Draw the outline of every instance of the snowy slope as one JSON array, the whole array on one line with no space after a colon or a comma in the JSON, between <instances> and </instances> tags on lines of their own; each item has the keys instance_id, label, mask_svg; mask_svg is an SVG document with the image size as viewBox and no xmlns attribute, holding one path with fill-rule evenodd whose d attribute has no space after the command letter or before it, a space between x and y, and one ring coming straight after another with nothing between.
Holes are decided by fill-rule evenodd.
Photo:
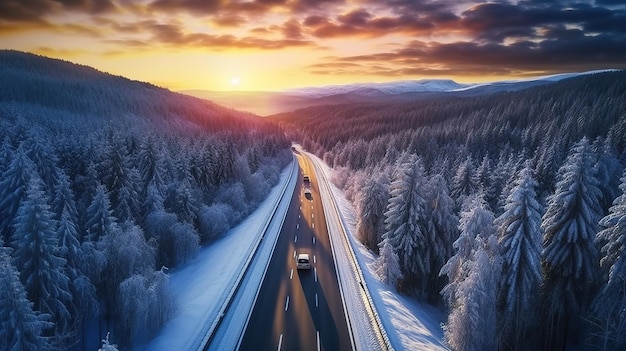
<instances>
[{"instance_id":1,"label":"snowy slope","mask_svg":"<svg viewBox=\"0 0 626 351\"><path fill-rule=\"evenodd\" d=\"M220 316L220 310L226 299L229 292L236 283L237 277L244 268L245 260L256 248L255 246L264 227L275 208L279 206L275 218L285 217L297 177L297 166L294 161L282 172L278 183L258 209L221 239L201 250L195 259L171 273L170 282L179 312L162 328L160 333L147 345L133 345L132 350L158 351L164 350L192 350L198 348L206 331L206 326L214 323ZM271 250L267 248L280 231L280 224L269 229L257 250L262 253L256 255L253 268L265 266L271 257ZM245 276L248 281L252 280L249 287L243 286L238 290L253 293L262 278L262 270L254 269ZM239 313L233 321L242 326L245 322L245 313ZM240 305L250 304L254 296L247 296L248 303L239 301ZM228 345L237 342L236 334L234 340L224 341ZM233 346L225 349L233 349Z\"/></svg>"}]
</instances>

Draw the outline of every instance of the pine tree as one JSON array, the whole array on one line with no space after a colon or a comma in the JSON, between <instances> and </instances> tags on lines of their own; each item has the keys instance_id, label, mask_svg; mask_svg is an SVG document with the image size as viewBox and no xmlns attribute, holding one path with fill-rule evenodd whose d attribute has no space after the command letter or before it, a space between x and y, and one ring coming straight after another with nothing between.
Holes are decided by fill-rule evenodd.
<instances>
[{"instance_id":1,"label":"pine tree","mask_svg":"<svg viewBox=\"0 0 626 351\"><path fill-rule=\"evenodd\" d=\"M13 260L19 271L30 300L34 302L37 310L43 313L50 314L57 325L57 331L62 331L69 326L71 318L67 307L71 302L71 296L68 291L68 278L64 270L66 262L60 255L56 234L56 222L48 204L48 198L42 189L44 184L35 172L31 177L27 191L26 199L20 205L18 213L13 222L14 230L12 244L15 249Z\"/></svg>"},{"instance_id":2,"label":"pine tree","mask_svg":"<svg viewBox=\"0 0 626 351\"><path fill-rule=\"evenodd\" d=\"M592 321L596 322L596 328L600 337L600 345L604 345L604 350L621 349L626 345L626 169L621 178L620 189L623 193L614 200L608 215L601 219L599 223L604 229L597 234L598 242L602 246L601 250L604 256L600 262L604 271L608 272L608 280L601 289L593 304Z\"/></svg>"},{"instance_id":3,"label":"pine tree","mask_svg":"<svg viewBox=\"0 0 626 351\"><path fill-rule=\"evenodd\" d=\"M380 245L380 254L375 263L375 270L380 280L384 283L391 285L395 287L400 279L402 279L402 273L399 264L399 259L388 239L385 237Z\"/></svg>"},{"instance_id":4,"label":"pine tree","mask_svg":"<svg viewBox=\"0 0 626 351\"><path fill-rule=\"evenodd\" d=\"M115 344L111 344L109 340L110 334L110 332L107 332L106 338L102 340L102 347L97 350L100 351L118 351L117 345Z\"/></svg>"},{"instance_id":5,"label":"pine tree","mask_svg":"<svg viewBox=\"0 0 626 351\"><path fill-rule=\"evenodd\" d=\"M378 253L379 247L384 230L384 213L387 202L388 184L388 180L386 176L382 175L368 181L363 189L359 194L356 205L358 213L357 230L357 235L362 243L372 250Z\"/></svg>"},{"instance_id":6,"label":"pine tree","mask_svg":"<svg viewBox=\"0 0 626 351\"><path fill-rule=\"evenodd\" d=\"M466 160L459 165L452 181L451 196L456 202L458 206L464 203L465 199L476 191L478 186L478 180L475 173L473 162L471 156L468 156Z\"/></svg>"},{"instance_id":7,"label":"pine tree","mask_svg":"<svg viewBox=\"0 0 626 351\"><path fill-rule=\"evenodd\" d=\"M5 242L8 242L13 232L12 222L17 213L19 205L26 195L26 189L30 179L30 175L34 170L34 165L26 156L21 148L18 150L9 167L2 175L0 183L0 232Z\"/></svg>"},{"instance_id":8,"label":"pine tree","mask_svg":"<svg viewBox=\"0 0 626 351\"><path fill-rule=\"evenodd\" d=\"M87 238L85 239L95 243L102 237L107 235L115 230L117 225L116 220L112 215L111 207L108 193L104 185L98 185L94 198L91 204L87 209L87 220L86 224L87 230Z\"/></svg>"},{"instance_id":9,"label":"pine tree","mask_svg":"<svg viewBox=\"0 0 626 351\"><path fill-rule=\"evenodd\" d=\"M404 278L400 286L401 290L416 292L422 300L425 296L430 266L430 253L426 245L424 224L425 208L425 201L421 192L425 190L426 184L423 167L420 160L415 157L408 157L400 166L395 175L390 188L390 197L385 215L386 235L399 259L400 265Z\"/></svg>"},{"instance_id":10,"label":"pine tree","mask_svg":"<svg viewBox=\"0 0 626 351\"><path fill-rule=\"evenodd\" d=\"M4 250L0 249L0 288L0 349L4 350L19 351L42 350L48 347L47 339L43 337L44 331L52 328L52 323L48 322L49 315L39 313L33 309L33 303L28 300L26 292L22 283L19 278L19 274L16 268L12 264L9 256ZM0 239L0 248L4 245Z\"/></svg>"},{"instance_id":11,"label":"pine tree","mask_svg":"<svg viewBox=\"0 0 626 351\"><path fill-rule=\"evenodd\" d=\"M455 205L454 201L448 194L448 190L447 183L441 175L437 174L430 178L428 188L430 191L427 195L427 210L426 223L427 245L432 253L430 261L429 289L429 295L428 302L436 306L440 297L440 292L445 285L446 280L439 274L442 268L452 255L452 246L458 235L458 229L459 221L455 213Z\"/></svg>"},{"instance_id":12,"label":"pine tree","mask_svg":"<svg viewBox=\"0 0 626 351\"><path fill-rule=\"evenodd\" d=\"M497 218L496 224L498 228L503 265L501 281L500 302L503 307L503 326L505 335L512 335L512 340L506 342L514 349L519 349L522 343L528 346L529 342L526 336L528 327L533 325L536 311L535 307L539 297L538 292L542 281L541 260L542 241L541 224L542 209L537 200L536 188L537 184L532 175L531 163L527 163L526 167L521 171L513 189L507 199L503 214Z\"/></svg>"},{"instance_id":13,"label":"pine tree","mask_svg":"<svg viewBox=\"0 0 626 351\"><path fill-rule=\"evenodd\" d=\"M467 198L464 204L465 209L461 214L459 226L460 234L458 238L453 244L454 255L450 258L442 268L440 274L448 276L448 284L443 288L441 292L448 302L450 306L454 305L458 295L458 284L466 278L467 271L462 268L466 261L471 259L476 239L479 235L488 238L495 234L496 230L494 224L495 219L493 213L487 209L487 205L484 199L481 195L474 195Z\"/></svg>"},{"instance_id":14,"label":"pine tree","mask_svg":"<svg viewBox=\"0 0 626 351\"><path fill-rule=\"evenodd\" d=\"M41 136L36 133L23 143L26 151L27 156L31 159L44 185L43 190L50 193L54 190L58 181L58 168L57 166L58 160L54 152L52 151L50 146L41 142Z\"/></svg>"},{"instance_id":15,"label":"pine tree","mask_svg":"<svg viewBox=\"0 0 626 351\"><path fill-rule=\"evenodd\" d=\"M566 341L569 333L577 328L580 316L586 313L591 293L598 282L599 272L599 256L595 238L598 227L601 193L598 187L598 181L594 173L594 158L591 153L588 139L584 138L575 145L564 164L559 170L555 192L549 199L547 210L542 220L542 228L544 232L544 245L543 256L545 281L544 288L544 296L548 313L548 325L544 341L547 348L561 348Z\"/></svg>"},{"instance_id":16,"label":"pine tree","mask_svg":"<svg viewBox=\"0 0 626 351\"><path fill-rule=\"evenodd\" d=\"M457 298L448 317L448 321L444 328L444 339L454 350L461 351L496 350L498 343L496 331L496 302L498 279L500 274L501 264L498 256L496 236L492 234L484 240L479 234L475 239L474 248L470 260L464 262L461 268L464 272L464 278L458 283Z\"/></svg>"}]
</instances>

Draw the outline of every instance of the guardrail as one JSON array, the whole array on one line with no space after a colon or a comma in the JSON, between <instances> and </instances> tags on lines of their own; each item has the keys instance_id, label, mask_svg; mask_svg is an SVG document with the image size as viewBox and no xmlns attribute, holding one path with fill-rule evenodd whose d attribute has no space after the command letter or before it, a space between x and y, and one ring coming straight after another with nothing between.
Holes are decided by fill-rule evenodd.
<instances>
[{"instance_id":1,"label":"guardrail","mask_svg":"<svg viewBox=\"0 0 626 351\"><path fill-rule=\"evenodd\" d=\"M283 198L297 168L297 161L294 156L292 162L288 180L283 186L278 197L273 205L273 210L268 216L264 226L260 232L262 233L255 242L250 254L249 254L243 267L236 279L235 283L229 292L225 301L219 310L217 318L212 322L197 348L198 351L206 351L210 344L231 305L233 300L240 288L243 280L249 269L250 264L257 252L260 244L266 234L267 230L275 215L280 203Z\"/></svg>"},{"instance_id":2,"label":"guardrail","mask_svg":"<svg viewBox=\"0 0 626 351\"><path fill-rule=\"evenodd\" d=\"M389 338L385 330L370 293L362 271L359 265L355 254L349 241L348 235L345 229L345 223L329 185L325 174L315 157L309 157L313 164L316 170L316 173L324 179L324 186L330 196L331 204L332 208L336 215L336 219L339 223L343 240L342 241L347 251L354 270L357 276L359 285L360 285L365 296L366 307L371 320L374 320L375 329L377 334L377 338L382 349L387 350L394 350ZM328 215L326 220L329 220Z\"/></svg>"}]
</instances>

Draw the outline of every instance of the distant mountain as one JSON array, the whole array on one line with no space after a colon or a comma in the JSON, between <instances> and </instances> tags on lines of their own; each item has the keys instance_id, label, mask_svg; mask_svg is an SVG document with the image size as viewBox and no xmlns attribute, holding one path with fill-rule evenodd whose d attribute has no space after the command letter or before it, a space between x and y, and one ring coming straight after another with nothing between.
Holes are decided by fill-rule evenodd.
<instances>
[{"instance_id":1,"label":"distant mountain","mask_svg":"<svg viewBox=\"0 0 626 351\"><path fill-rule=\"evenodd\" d=\"M285 91L284 94L298 96L306 96L314 98L352 93L352 94L372 96L381 95L395 95L407 93L426 92L444 92L456 90L469 87L469 85L458 83L452 80L447 79L445 80L409 80L379 83L360 83L344 85L332 85L328 86L303 88Z\"/></svg>"},{"instance_id":2,"label":"distant mountain","mask_svg":"<svg viewBox=\"0 0 626 351\"><path fill-rule=\"evenodd\" d=\"M283 112L287 112L311 106L319 106L358 103L397 103L422 100L442 95L449 96L477 96L503 92L511 92L556 82L569 78L596 73L606 72L612 70L599 70L586 72L560 74L517 80L507 80L484 83L464 84L448 79L407 80L378 83L360 83L301 88L277 92L216 92L200 90L188 90L180 92L190 95L211 100L230 107L249 111L262 115L270 115Z\"/></svg>"}]
</instances>

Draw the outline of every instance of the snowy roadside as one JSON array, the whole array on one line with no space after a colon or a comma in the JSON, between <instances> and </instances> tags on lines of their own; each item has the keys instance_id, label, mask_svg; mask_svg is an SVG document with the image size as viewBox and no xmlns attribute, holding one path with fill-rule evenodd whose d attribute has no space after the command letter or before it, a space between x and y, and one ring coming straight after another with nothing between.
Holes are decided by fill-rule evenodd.
<instances>
[{"instance_id":1,"label":"snowy roadside","mask_svg":"<svg viewBox=\"0 0 626 351\"><path fill-rule=\"evenodd\" d=\"M443 342L443 332L440 326L445 317L434 307L419 303L400 294L392 287L382 283L378 280L372 265L377 257L355 238L356 228L356 215L353 206L345 197L342 192L329 182L330 188L341 218L336 222L327 217L329 225L329 230L334 242L339 243L343 241L341 228L332 228L330 223L341 222L362 273L365 283L390 343L394 349L403 350L447 350ZM367 328L372 329L372 320L363 320L366 315L363 294L359 290L356 275L353 271L353 277L347 277L354 281L347 284L346 295L349 314L354 327L359 326L355 332L355 339L359 342L359 333L363 333ZM313 159L317 169L323 172L326 179L331 179L332 170L314 155L307 153L309 157ZM351 266L347 254L336 258L338 265ZM361 341L357 348L365 350L373 349L371 344L365 344ZM323 199L325 208L330 207L325 204L330 203L333 199ZM322 197L330 195L322 191ZM371 338L376 335L364 335ZM370 323L369 328L363 323Z\"/></svg>"},{"instance_id":2,"label":"snowy roadside","mask_svg":"<svg viewBox=\"0 0 626 351\"><path fill-rule=\"evenodd\" d=\"M132 350L191 350L197 348L206 332L206 326L212 324L220 318L221 309L237 281L238 276L245 268L247 260L257 247L261 255L256 255L252 267L261 265L264 260L269 261L272 250L267 249L280 232L281 225L273 225L267 230L265 237L260 237L278 204L280 204L273 218L284 218L297 180L297 163L295 159L281 172L279 182L255 211L237 226L229 231L226 235L209 246L201 249L197 256L190 262L170 273L170 282L178 310L175 316L165 324L158 335L148 345L134 345ZM254 268L242 283L250 280L248 276L253 275L258 278L259 274ZM240 291L248 290L243 286Z\"/></svg>"}]
</instances>

